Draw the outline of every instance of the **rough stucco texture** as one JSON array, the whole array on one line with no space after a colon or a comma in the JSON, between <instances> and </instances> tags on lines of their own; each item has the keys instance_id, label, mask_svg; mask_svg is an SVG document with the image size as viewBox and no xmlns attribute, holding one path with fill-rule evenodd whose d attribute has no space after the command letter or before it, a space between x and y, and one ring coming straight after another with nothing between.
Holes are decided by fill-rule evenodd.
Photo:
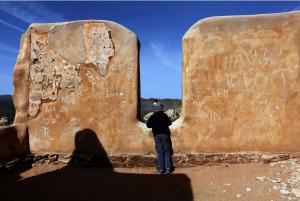
<instances>
[{"instance_id":1,"label":"rough stucco texture","mask_svg":"<svg viewBox=\"0 0 300 201\"><path fill-rule=\"evenodd\" d=\"M206 19L198 22L189 29L183 38L183 97L182 116L171 127L174 153L194 153L205 152L211 153L252 151L271 152L299 152L300 138L300 88L299 65L299 12L291 13L252 16L218 17ZM108 155L137 154L146 154L155 152L151 131L136 119L139 95L138 44L136 36L130 31L115 23L107 21L78 21L69 23L32 25L22 37L20 52L14 71L14 83L15 87L14 102L17 111L15 124L26 124L28 128L30 148L32 152L45 152L72 153L76 148L75 138L80 133L85 132L94 133Z\"/></svg>"},{"instance_id":2,"label":"rough stucco texture","mask_svg":"<svg viewBox=\"0 0 300 201\"><path fill-rule=\"evenodd\" d=\"M68 23L37 25L33 24L23 36L21 46L26 48L21 49L15 71L15 79L28 76L26 84L19 85L18 81L14 82L17 94L14 95L14 103L18 105L15 124L27 124L28 128L30 148L32 152L47 152L70 153L76 149L75 136L88 131L88 135L97 135L98 142L109 154L138 153L142 150L150 149L152 139L148 137L142 124L136 119L137 113L138 87L138 42L136 36L129 30L115 23L107 21L78 21ZM20 99L28 101L24 104Z\"/></svg>"},{"instance_id":3,"label":"rough stucco texture","mask_svg":"<svg viewBox=\"0 0 300 201\"><path fill-rule=\"evenodd\" d=\"M177 131L179 135L184 134L184 142L181 146L187 150L208 151L260 151L295 152L299 151L300 139L300 87L299 64L299 28L300 12L278 14L250 16L221 17L209 18L198 22L190 28L183 38L183 113L180 127Z\"/></svg>"}]
</instances>

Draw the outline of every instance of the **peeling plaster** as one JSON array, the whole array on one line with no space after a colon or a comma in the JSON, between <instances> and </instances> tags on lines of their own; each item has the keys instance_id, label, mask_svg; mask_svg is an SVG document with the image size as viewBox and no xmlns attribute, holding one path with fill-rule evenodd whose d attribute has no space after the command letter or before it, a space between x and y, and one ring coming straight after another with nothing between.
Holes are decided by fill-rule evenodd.
<instances>
[{"instance_id":1,"label":"peeling plaster","mask_svg":"<svg viewBox=\"0 0 300 201\"><path fill-rule=\"evenodd\" d=\"M101 23L90 23L88 24L84 24L84 33L86 45L87 55L87 59L85 63L92 63L96 65L98 71L102 76L106 76L107 67L109 63L110 59L114 54L114 46L111 37L111 31L105 24Z\"/></svg>"},{"instance_id":2,"label":"peeling plaster","mask_svg":"<svg viewBox=\"0 0 300 201\"><path fill-rule=\"evenodd\" d=\"M50 43L55 41L49 40L49 32L39 33L32 27L30 31L31 35L31 50L30 73L29 96L29 106L28 113L30 117L35 117L39 111L42 100L48 100L55 101L57 98L58 90L66 88L75 88L81 83L82 79L79 77L80 63L73 64L67 61L60 55L56 52L62 52L67 55L68 49L64 50L65 47L57 46L57 40L55 45L52 45L52 50ZM106 75L108 64L115 52L113 43L111 37L111 30L103 23L86 23L82 28L86 50L85 51L85 59L84 63L87 64L91 63L97 65L97 70L102 76ZM68 40L65 35L60 36L61 32L55 32L51 35L56 34L55 37L60 38L60 40ZM72 44L68 44L68 48L72 46ZM75 48L79 46L74 43ZM83 35L78 34L78 38ZM65 25L57 25L61 27ZM56 28L60 30L64 28ZM49 30L54 30L53 27ZM59 48L59 51L54 51Z\"/></svg>"}]
</instances>

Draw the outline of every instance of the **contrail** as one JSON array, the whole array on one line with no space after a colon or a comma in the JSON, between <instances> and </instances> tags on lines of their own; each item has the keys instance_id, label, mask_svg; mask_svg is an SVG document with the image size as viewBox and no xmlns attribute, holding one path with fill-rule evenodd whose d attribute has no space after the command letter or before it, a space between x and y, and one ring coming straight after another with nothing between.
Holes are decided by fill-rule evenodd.
<instances>
[{"instance_id":1,"label":"contrail","mask_svg":"<svg viewBox=\"0 0 300 201\"><path fill-rule=\"evenodd\" d=\"M26 31L18 27L8 23L0 19L0 23L1 23L14 29L19 31L23 33Z\"/></svg>"}]
</instances>

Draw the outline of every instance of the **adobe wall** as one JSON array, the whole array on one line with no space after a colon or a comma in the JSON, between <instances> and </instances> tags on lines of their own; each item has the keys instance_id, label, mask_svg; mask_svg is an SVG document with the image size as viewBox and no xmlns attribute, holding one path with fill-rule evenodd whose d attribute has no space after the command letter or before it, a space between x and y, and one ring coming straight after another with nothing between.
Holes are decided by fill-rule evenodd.
<instances>
[{"instance_id":1,"label":"adobe wall","mask_svg":"<svg viewBox=\"0 0 300 201\"><path fill-rule=\"evenodd\" d=\"M76 134L87 132L89 136L96 135L100 143L108 154L138 153L144 154L145 150L152 149L152 139L148 136L143 124L137 120L137 103L139 96L139 85L138 60L139 46L137 38L134 33L116 23L108 21L76 21L76 22L53 24L33 24L22 37L21 48L14 71L14 78L15 92L13 97L17 112L14 124L28 124L30 150L34 153L52 152L57 153L72 153L76 148ZM97 151L87 145L85 149L92 154Z\"/></svg>"},{"instance_id":2,"label":"adobe wall","mask_svg":"<svg viewBox=\"0 0 300 201\"><path fill-rule=\"evenodd\" d=\"M202 20L193 25L183 37L183 101L181 118L171 125L173 146L177 162L184 161L199 163L206 161L234 160L259 161L262 155L217 155L221 153L259 152L264 153L299 153L300 137L300 88L299 65L299 12L251 16L215 17ZM28 125L29 145L32 153L71 153L78 148L77 141L84 141L79 134L86 133L96 136L108 156L133 156L132 163L137 163L139 156L144 156L155 152L151 130L137 120L139 92L139 66L138 62L139 50L138 40L132 32L118 24L108 21L78 21L69 23L47 24L33 24L22 37L20 51L14 71L14 82L15 90L13 98L16 109L16 118L13 126ZM97 148L98 144L91 146L87 142L85 149L92 154Z\"/></svg>"},{"instance_id":3,"label":"adobe wall","mask_svg":"<svg viewBox=\"0 0 300 201\"><path fill-rule=\"evenodd\" d=\"M202 20L193 25L183 37L183 99L182 118L177 131L179 135L184 135L181 146L185 151L209 152L233 152L250 151L273 152L299 152L300 138L300 90L299 53L300 31L299 26L300 12L293 12L289 13L249 16L215 17Z\"/></svg>"}]
</instances>

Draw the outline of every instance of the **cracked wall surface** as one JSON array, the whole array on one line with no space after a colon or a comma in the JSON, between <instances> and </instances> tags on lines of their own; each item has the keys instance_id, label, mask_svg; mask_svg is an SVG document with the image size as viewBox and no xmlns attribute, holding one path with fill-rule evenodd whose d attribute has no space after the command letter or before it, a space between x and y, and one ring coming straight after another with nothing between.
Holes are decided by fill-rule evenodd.
<instances>
[{"instance_id":1,"label":"cracked wall surface","mask_svg":"<svg viewBox=\"0 0 300 201\"><path fill-rule=\"evenodd\" d=\"M40 108L41 103L48 100L55 101L57 98L58 89L71 88L75 88L80 84L82 80L78 75L79 67L80 63L90 64L89 63L96 65L99 73L103 76L105 76L108 64L114 53L114 46L111 37L110 29L103 23L88 23L81 26L74 26L73 24L63 25L59 25L52 27L50 31L45 33L39 33L33 28L30 29L31 48L30 75L29 98L29 105L28 114L32 117L36 116ZM74 43L78 43L79 40L79 45L74 46L80 48L85 47L85 55L81 54L81 59L77 60L77 55L72 46ZM61 35L66 35L67 32L68 38L65 43L59 43ZM68 53L71 48L75 61L70 56ZM73 40L69 40L70 34L73 35L73 30L75 33ZM63 47L68 46L67 51ZM63 60L64 55L68 55L65 58Z\"/></svg>"},{"instance_id":2,"label":"cracked wall surface","mask_svg":"<svg viewBox=\"0 0 300 201\"><path fill-rule=\"evenodd\" d=\"M28 113L30 117L36 116L39 110L42 101L55 101L57 98L58 90L60 89L77 87L80 83L81 79L78 75L79 68L79 64L73 65L64 60L58 55L56 54L48 47L47 42L48 34L46 33L38 34L35 29L31 29L31 50L30 73L29 96L29 106Z\"/></svg>"}]
</instances>

